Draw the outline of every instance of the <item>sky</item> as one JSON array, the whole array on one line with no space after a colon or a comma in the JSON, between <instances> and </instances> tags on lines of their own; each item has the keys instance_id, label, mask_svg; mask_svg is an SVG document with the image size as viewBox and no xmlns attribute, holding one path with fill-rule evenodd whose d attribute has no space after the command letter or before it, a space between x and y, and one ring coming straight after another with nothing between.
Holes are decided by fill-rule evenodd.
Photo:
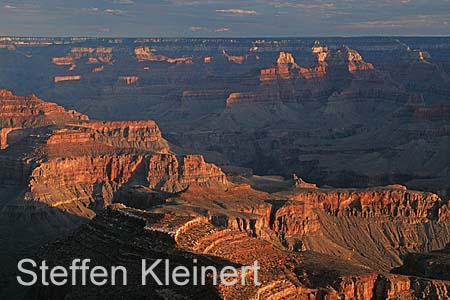
<instances>
[{"instance_id":1,"label":"sky","mask_svg":"<svg viewBox=\"0 0 450 300\"><path fill-rule=\"evenodd\" d=\"M339 0L335 1L321 0L82 0L78 1L60 0L10 0L6 1L0 0L0 36L79 36L154 37L273 37L360 36L373 35L450 36L450 0Z\"/></svg>"}]
</instances>

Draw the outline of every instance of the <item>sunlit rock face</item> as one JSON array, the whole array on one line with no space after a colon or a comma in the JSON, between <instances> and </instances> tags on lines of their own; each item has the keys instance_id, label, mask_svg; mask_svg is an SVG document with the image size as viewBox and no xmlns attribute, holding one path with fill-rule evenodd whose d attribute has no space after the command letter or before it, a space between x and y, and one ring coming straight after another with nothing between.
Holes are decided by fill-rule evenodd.
<instances>
[{"instance_id":1,"label":"sunlit rock face","mask_svg":"<svg viewBox=\"0 0 450 300\"><path fill-rule=\"evenodd\" d=\"M294 58L291 53L285 52L280 52L276 63L276 67L261 70L260 81L268 81L280 79L283 80L293 79L293 72L300 67L295 63Z\"/></svg>"},{"instance_id":2,"label":"sunlit rock face","mask_svg":"<svg viewBox=\"0 0 450 300\"><path fill-rule=\"evenodd\" d=\"M16 96L11 91L5 90L0 90L0 118L1 140L2 149L6 149L10 143L18 142L23 135L23 130L28 128L41 127L52 125L60 125L71 122L75 123L88 120L87 116L72 110L67 110L55 103L45 102L34 95L30 96Z\"/></svg>"},{"instance_id":3,"label":"sunlit rock face","mask_svg":"<svg viewBox=\"0 0 450 300\"><path fill-rule=\"evenodd\" d=\"M171 64L175 63L176 64L192 64L192 57L179 57L173 58L167 57L163 55L158 54L154 54L154 50L149 47L138 47L134 49L135 56L136 58L139 62L150 61L163 61L167 62Z\"/></svg>"},{"instance_id":4,"label":"sunlit rock face","mask_svg":"<svg viewBox=\"0 0 450 300\"><path fill-rule=\"evenodd\" d=\"M171 152L168 142L163 138L160 129L154 121L115 121L111 122L89 121L87 117L74 111L67 111L56 104L44 102L35 96L27 97L18 97L7 91L1 91L1 109L1 137L2 149L9 148L0 155L5 167L1 173L3 179L14 178L26 184L24 200L28 203L38 203L83 215L90 205L104 205L113 201L116 193L127 184L139 184L155 190L173 193L178 192L192 185L208 185L226 186L228 182L220 168L205 162L202 156L196 155L177 156ZM85 207L77 212L78 207Z\"/></svg>"},{"instance_id":5,"label":"sunlit rock face","mask_svg":"<svg viewBox=\"0 0 450 300\"><path fill-rule=\"evenodd\" d=\"M314 45L311 49L311 52L314 56L316 60L313 66L309 67L300 66L296 63L292 54L287 52L280 52L276 67L261 70L260 75L261 82L277 80L302 79L320 78L326 75L328 68L335 69L342 69L353 74L355 74L359 72L370 71L374 69L373 65L364 61L362 57L357 51L346 46L343 46L334 51L330 51L327 46L322 45L320 41L316 41Z\"/></svg>"},{"instance_id":6,"label":"sunlit rock face","mask_svg":"<svg viewBox=\"0 0 450 300\"><path fill-rule=\"evenodd\" d=\"M331 62L330 63L339 65L342 64L346 64L349 72L353 73L361 71L365 71L374 70L373 65L364 61L362 57L357 51L350 48L346 46L344 46L337 50L334 56L330 58Z\"/></svg>"},{"instance_id":7,"label":"sunlit rock face","mask_svg":"<svg viewBox=\"0 0 450 300\"><path fill-rule=\"evenodd\" d=\"M120 76L119 79L119 81L124 83L128 85L132 85L137 83L139 81L139 77L137 76Z\"/></svg>"}]
</instances>

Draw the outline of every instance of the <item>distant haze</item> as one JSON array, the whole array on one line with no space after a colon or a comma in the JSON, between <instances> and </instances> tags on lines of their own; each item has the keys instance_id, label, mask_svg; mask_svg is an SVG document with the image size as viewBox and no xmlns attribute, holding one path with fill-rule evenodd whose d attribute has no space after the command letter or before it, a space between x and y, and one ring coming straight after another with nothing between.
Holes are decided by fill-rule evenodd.
<instances>
[{"instance_id":1,"label":"distant haze","mask_svg":"<svg viewBox=\"0 0 450 300\"><path fill-rule=\"evenodd\" d=\"M58 0L11 0L0 2L0 35L39 36L138 36L197 37L292 36L339 36L380 35L450 35L450 0L340 0L336 1L318 0L156 0L85 0L78 1Z\"/></svg>"}]
</instances>

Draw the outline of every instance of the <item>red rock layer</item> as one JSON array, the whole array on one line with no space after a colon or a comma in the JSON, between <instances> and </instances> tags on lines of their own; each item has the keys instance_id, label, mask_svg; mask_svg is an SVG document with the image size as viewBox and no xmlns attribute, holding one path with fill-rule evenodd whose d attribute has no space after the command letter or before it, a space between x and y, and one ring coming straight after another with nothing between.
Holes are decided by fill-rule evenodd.
<instances>
[{"instance_id":1,"label":"red rock layer","mask_svg":"<svg viewBox=\"0 0 450 300\"><path fill-rule=\"evenodd\" d=\"M271 227L290 249L294 249L300 245L304 249L330 254L355 260L374 268L387 270L400 263L400 256L403 252L426 251L442 248L450 241L449 237L450 227L445 219L446 213L444 203L437 195L430 193L418 192L395 188L362 190L341 190L327 191L321 190L296 192L286 198L289 201L273 211L269 223L258 227ZM436 232L430 235L429 230Z\"/></svg>"},{"instance_id":2,"label":"red rock layer","mask_svg":"<svg viewBox=\"0 0 450 300\"><path fill-rule=\"evenodd\" d=\"M228 97L226 101L226 108L230 108L236 105L248 103L272 103L280 101L279 95L273 92L266 90L267 91L252 92L231 93Z\"/></svg>"},{"instance_id":3,"label":"red rock layer","mask_svg":"<svg viewBox=\"0 0 450 300\"><path fill-rule=\"evenodd\" d=\"M146 121L130 121L122 122L118 121L106 122L97 121L84 123L77 125L77 127L87 129L92 131L93 139L96 141L106 143L116 148L130 148L146 150L154 152L169 153L169 148L168 143L162 138L162 134L155 121L150 120Z\"/></svg>"},{"instance_id":4,"label":"red rock layer","mask_svg":"<svg viewBox=\"0 0 450 300\"><path fill-rule=\"evenodd\" d=\"M52 60L53 64L58 65L70 65L74 64L74 60L75 61L73 57L68 56L66 57L56 57L52 58Z\"/></svg>"},{"instance_id":5,"label":"red rock layer","mask_svg":"<svg viewBox=\"0 0 450 300\"><path fill-rule=\"evenodd\" d=\"M159 155L155 155L150 158L147 178L150 187L156 189L164 191L173 192L180 191L192 184L205 186L218 185L227 185L226 176L219 167L205 162L202 156L198 155L188 155L183 157L182 161L179 161L175 155L169 154L163 154Z\"/></svg>"},{"instance_id":6,"label":"red rock layer","mask_svg":"<svg viewBox=\"0 0 450 300\"><path fill-rule=\"evenodd\" d=\"M300 78L306 79L319 78L325 76L329 67L344 66L349 73L354 73L373 70L373 65L364 61L362 57L357 51L344 46L333 53L330 52L327 47L320 44L317 40L311 50L317 60L317 65L310 67L302 67L296 64L294 59L291 53L284 52L280 52L276 67L260 70L260 81L264 82L276 80L286 80Z\"/></svg>"},{"instance_id":7,"label":"red rock layer","mask_svg":"<svg viewBox=\"0 0 450 300\"><path fill-rule=\"evenodd\" d=\"M276 67L261 70L260 75L260 81L270 81L280 79L285 80L294 78L293 71L299 68L294 59L291 53L285 52L280 52L277 61Z\"/></svg>"},{"instance_id":8,"label":"red rock layer","mask_svg":"<svg viewBox=\"0 0 450 300\"><path fill-rule=\"evenodd\" d=\"M79 81L83 78L79 75L71 75L69 76L56 76L54 77L54 81L55 83L69 81Z\"/></svg>"},{"instance_id":9,"label":"red rock layer","mask_svg":"<svg viewBox=\"0 0 450 300\"><path fill-rule=\"evenodd\" d=\"M14 96L11 92L4 90L0 90L0 128L15 128L36 127L54 124L63 124L76 121L84 120L88 120L88 117L72 110L66 110L62 107L54 103L49 102L45 102L34 95L30 96Z\"/></svg>"},{"instance_id":10,"label":"red rock layer","mask_svg":"<svg viewBox=\"0 0 450 300\"><path fill-rule=\"evenodd\" d=\"M279 250L269 243L257 239L251 238L247 235L233 230L220 228L213 226L201 217L187 222L176 230L175 239L179 247L198 253L224 258L232 262L244 265L251 265L256 259L261 267L260 276L261 286L255 286L251 284L247 286L238 285L229 287L220 286L220 292L224 299L243 299L324 300L356 299L363 300L382 299L386 300L403 299L447 299L450 283L443 281L411 278L407 276L389 275L383 275L354 265L350 262L308 252L297 256ZM243 274L238 275L239 280Z\"/></svg>"},{"instance_id":11,"label":"red rock layer","mask_svg":"<svg viewBox=\"0 0 450 300\"><path fill-rule=\"evenodd\" d=\"M29 185L30 189L26 200L40 201L50 206L58 206L77 202L86 204L94 201L98 198L111 203L114 192L132 179L136 182L158 191L177 192L185 189L191 185L207 186L211 185L226 186L227 182L225 175L217 166L205 163L202 156L192 155L184 156L181 161L173 154L140 155L136 154L119 154L121 155L82 156L63 159L55 158L40 164L37 168L33 169Z\"/></svg>"}]
</instances>

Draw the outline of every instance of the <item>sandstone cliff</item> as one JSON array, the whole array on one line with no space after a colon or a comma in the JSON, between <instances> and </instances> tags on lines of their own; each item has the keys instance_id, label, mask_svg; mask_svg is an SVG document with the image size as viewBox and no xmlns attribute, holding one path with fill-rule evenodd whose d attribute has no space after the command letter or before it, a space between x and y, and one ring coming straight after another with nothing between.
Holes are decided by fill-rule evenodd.
<instances>
[{"instance_id":1,"label":"sandstone cliff","mask_svg":"<svg viewBox=\"0 0 450 300\"><path fill-rule=\"evenodd\" d=\"M45 102L34 95L30 96L14 96L11 91L4 90L0 90L0 123L1 135L0 133L1 148L4 149L8 147L9 134L15 134L9 138L14 142L21 138L21 129L40 127L51 125L62 125L71 122L78 122L88 120L88 117L73 110L66 110L62 107L54 103L49 102Z\"/></svg>"},{"instance_id":2,"label":"sandstone cliff","mask_svg":"<svg viewBox=\"0 0 450 300\"><path fill-rule=\"evenodd\" d=\"M280 52L276 67L261 70L260 75L260 81L264 82L276 80L305 79L320 78L325 76L329 68L348 72L356 75L360 72L374 70L373 65L364 61L362 57L357 51L345 46L343 46L335 51L329 51L328 47L322 45L317 40L311 50L312 54L315 56L316 60L315 64L310 67L303 67L298 65L295 61L291 53L284 52Z\"/></svg>"},{"instance_id":3,"label":"sandstone cliff","mask_svg":"<svg viewBox=\"0 0 450 300\"><path fill-rule=\"evenodd\" d=\"M261 70L260 77L260 81L268 81L280 79L282 80L293 79L295 75L293 74L294 70L299 69L299 66L295 62L294 58L291 53L284 52L280 52L277 61L276 67Z\"/></svg>"},{"instance_id":4,"label":"sandstone cliff","mask_svg":"<svg viewBox=\"0 0 450 300\"><path fill-rule=\"evenodd\" d=\"M87 121L87 117L73 111L67 111L55 104L42 101L35 96L27 97L14 96L11 92L2 90L0 100L1 144L3 149L9 147L3 154L1 158L5 165L11 167L11 175L6 174L7 168L1 173L1 178L21 177L17 181L26 183L25 200L59 208L75 213L80 207L101 206L114 200L115 194L127 185L140 184L157 191L178 192L192 185L208 185L226 186L228 183L223 172L216 166L205 162L202 156L190 155L179 157L171 153L168 143L162 136L160 129L154 121L107 122L95 121ZM80 209L79 213L84 213L86 209Z\"/></svg>"}]
</instances>

